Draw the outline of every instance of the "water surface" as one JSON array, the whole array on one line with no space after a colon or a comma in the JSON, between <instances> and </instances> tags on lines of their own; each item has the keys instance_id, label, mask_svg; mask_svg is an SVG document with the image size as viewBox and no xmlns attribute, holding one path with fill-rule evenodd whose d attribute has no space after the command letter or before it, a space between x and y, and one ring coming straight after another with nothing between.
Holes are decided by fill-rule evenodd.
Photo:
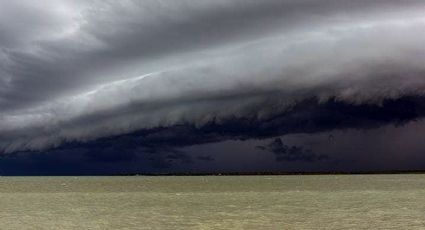
<instances>
[{"instance_id":1,"label":"water surface","mask_svg":"<svg viewBox=\"0 0 425 230\"><path fill-rule=\"evenodd\" d=\"M157 177L136 176L130 177L0 177L0 217L1 229L425 229L425 175L392 175L272 176L233 176Z\"/></svg>"}]
</instances>

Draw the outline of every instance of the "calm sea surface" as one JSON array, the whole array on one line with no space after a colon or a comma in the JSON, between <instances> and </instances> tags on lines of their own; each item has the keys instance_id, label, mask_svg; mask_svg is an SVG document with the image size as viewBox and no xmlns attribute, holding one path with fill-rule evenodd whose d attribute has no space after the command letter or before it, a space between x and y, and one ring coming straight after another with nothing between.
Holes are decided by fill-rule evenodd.
<instances>
[{"instance_id":1,"label":"calm sea surface","mask_svg":"<svg viewBox=\"0 0 425 230\"><path fill-rule=\"evenodd\" d=\"M173 229L425 229L425 175L340 175L336 176L251 176L147 177L143 176L125 177L0 177L0 229Z\"/></svg>"}]
</instances>

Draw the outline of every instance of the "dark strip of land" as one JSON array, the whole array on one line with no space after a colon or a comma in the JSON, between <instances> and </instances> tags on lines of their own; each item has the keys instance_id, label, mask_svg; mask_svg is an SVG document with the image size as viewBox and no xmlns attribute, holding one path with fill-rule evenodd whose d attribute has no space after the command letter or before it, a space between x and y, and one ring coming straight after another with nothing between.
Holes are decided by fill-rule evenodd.
<instances>
[{"instance_id":1,"label":"dark strip of land","mask_svg":"<svg viewBox=\"0 0 425 230\"><path fill-rule=\"evenodd\" d=\"M234 172L212 173L190 173L192 172L184 173L139 173L119 174L109 175L112 176L247 176L268 175L272 175L270 176L277 175L362 175L393 174L425 174L425 170L402 170L398 171L396 170L394 171L345 171L323 172Z\"/></svg>"}]
</instances>

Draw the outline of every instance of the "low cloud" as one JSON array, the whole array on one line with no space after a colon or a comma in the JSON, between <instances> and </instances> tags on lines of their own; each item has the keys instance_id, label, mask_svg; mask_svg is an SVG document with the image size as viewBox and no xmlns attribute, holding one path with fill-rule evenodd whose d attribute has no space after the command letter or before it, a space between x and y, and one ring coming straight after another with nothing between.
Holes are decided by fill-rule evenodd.
<instances>
[{"instance_id":1,"label":"low cloud","mask_svg":"<svg viewBox=\"0 0 425 230\"><path fill-rule=\"evenodd\" d=\"M219 121L213 121L200 126L196 126L190 123L139 130L131 133L101 138L90 141L71 141L58 146L57 149L82 151L78 149L84 149L95 154L95 156L102 159L103 154L108 160L114 154L109 150L114 150L116 154L128 152L132 154L147 154L164 156L169 155L180 155L182 147L233 140L266 139L296 133L317 133L335 130L364 129L374 129L388 124L403 125L410 121L425 117L425 97L404 97L397 99L386 99L379 105L371 104L355 105L333 100L323 102L313 98L298 103L286 111L271 117L260 119L254 116L241 118L231 118ZM273 150L266 146L262 146L264 150ZM279 148L275 151L284 150Z\"/></svg>"},{"instance_id":2,"label":"low cloud","mask_svg":"<svg viewBox=\"0 0 425 230\"><path fill-rule=\"evenodd\" d=\"M327 160L330 158L326 155L321 154L319 155L313 153L311 149L305 149L304 147L295 145L289 146L283 143L282 138L276 138L267 145L263 146L258 146L255 148L271 152L275 155L276 161L281 162L287 162L298 161L311 162Z\"/></svg>"}]
</instances>

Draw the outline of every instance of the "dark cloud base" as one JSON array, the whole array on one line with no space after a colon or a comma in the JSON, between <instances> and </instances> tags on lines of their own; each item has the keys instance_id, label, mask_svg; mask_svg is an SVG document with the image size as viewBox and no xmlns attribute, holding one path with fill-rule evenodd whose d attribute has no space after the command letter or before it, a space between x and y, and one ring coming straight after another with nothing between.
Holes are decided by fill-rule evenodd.
<instances>
[{"instance_id":1,"label":"dark cloud base","mask_svg":"<svg viewBox=\"0 0 425 230\"><path fill-rule=\"evenodd\" d=\"M171 147L181 147L230 140L262 139L296 133L313 133L344 129L374 129L386 124L402 125L410 121L422 118L425 114L425 96L406 96L398 99L386 99L380 104L364 104L360 105L350 104L331 99L326 102L321 102L314 98L306 100L297 104L288 111L263 120L255 118L229 119L218 122L211 122L201 127L183 124L177 125L171 127L142 130L130 134L100 139L92 142L67 144L66 148L74 146L86 146L92 148L103 148L112 145L118 148L137 148L141 147L148 152L170 151Z\"/></svg>"},{"instance_id":2,"label":"dark cloud base","mask_svg":"<svg viewBox=\"0 0 425 230\"><path fill-rule=\"evenodd\" d=\"M349 104L332 99L326 102L321 102L313 98L297 104L288 111L265 120L252 119L230 119L219 122L212 122L202 127L182 124L169 127L138 131L130 134L104 138L85 143L74 142L65 144L57 148L41 152L20 152L2 157L1 163L9 162L11 166L3 166L3 172L7 174L13 174L13 164L19 161L20 168L28 165L27 173L38 164L50 165L41 171L33 170L37 174L72 174L76 172L85 172L89 174L102 174L173 172L169 167L175 163L186 165L196 162L214 162L214 156L201 155L193 157L188 155L181 149L190 146L233 140L241 140L264 139L298 133L316 133L335 130L352 129L372 129L389 124L401 126L410 121L422 118L425 114L425 97L419 96L406 96L401 98L384 100L380 105L372 104L365 104L359 105ZM328 161L328 156L317 155L302 148L300 154L295 154L298 161ZM283 142L281 146L266 146L265 149L275 153L276 160L288 161L292 159L288 154L288 150L282 155ZM57 169L53 169L55 165L52 161L62 163L66 166ZM74 167L72 162L85 162L84 166ZM97 171L92 169L100 165L109 165Z\"/></svg>"},{"instance_id":3,"label":"dark cloud base","mask_svg":"<svg viewBox=\"0 0 425 230\"><path fill-rule=\"evenodd\" d=\"M301 146L291 145L285 145L281 138L276 138L268 144L263 146L262 145L255 147L258 149L271 152L274 154L277 162L290 162L299 161L312 162L328 160L329 156L322 154L315 154L311 149L305 148Z\"/></svg>"}]
</instances>

